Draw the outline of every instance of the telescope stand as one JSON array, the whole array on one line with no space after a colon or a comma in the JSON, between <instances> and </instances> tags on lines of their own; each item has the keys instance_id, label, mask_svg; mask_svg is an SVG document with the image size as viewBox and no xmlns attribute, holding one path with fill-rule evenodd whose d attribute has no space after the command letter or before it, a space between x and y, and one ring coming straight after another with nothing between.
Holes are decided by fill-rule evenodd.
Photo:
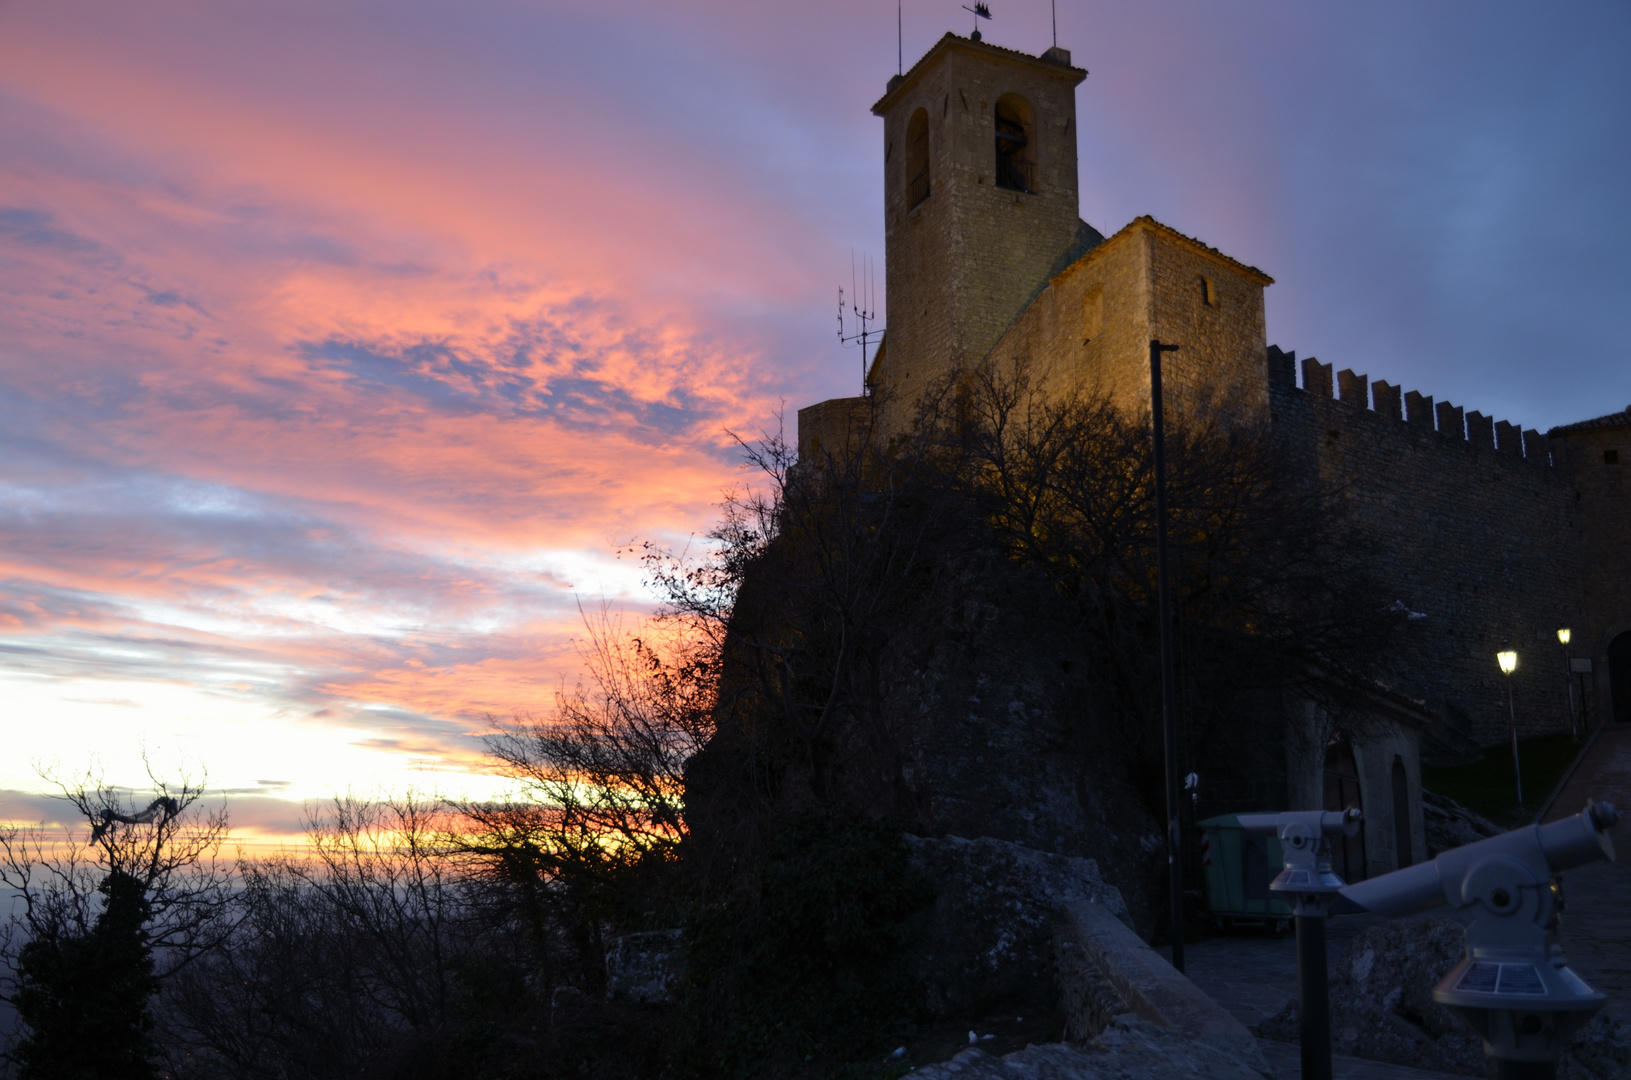
<instances>
[{"instance_id":1,"label":"telescope stand","mask_svg":"<svg viewBox=\"0 0 1631 1080\"><path fill-rule=\"evenodd\" d=\"M1332 1054L1329 1001L1326 908L1315 897L1299 897L1295 910L1298 983L1299 1036L1302 1080L1332 1080ZM1532 1080L1527 1076L1497 1077L1497 1080Z\"/></svg>"}]
</instances>

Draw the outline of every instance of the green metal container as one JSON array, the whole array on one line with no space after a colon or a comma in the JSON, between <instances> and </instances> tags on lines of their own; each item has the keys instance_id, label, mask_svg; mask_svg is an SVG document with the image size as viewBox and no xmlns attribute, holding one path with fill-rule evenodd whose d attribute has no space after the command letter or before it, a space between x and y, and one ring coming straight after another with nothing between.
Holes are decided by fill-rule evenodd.
<instances>
[{"instance_id":1,"label":"green metal container","mask_svg":"<svg viewBox=\"0 0 1631 1080\"><path fill-rule=\"evenodd\" d=\"M1292 917L1292 909L1289 903L1269 891L1268 885L1283 867L1281 846L1277 836L1247 834L1240 824L1238 815L1226 814L1204 820L1199 824L1208 843L1209 864L1204 865L1206 896L1209 911L1220 925L1271 925L1282 930Z\"/></svg>"}]
</instances>

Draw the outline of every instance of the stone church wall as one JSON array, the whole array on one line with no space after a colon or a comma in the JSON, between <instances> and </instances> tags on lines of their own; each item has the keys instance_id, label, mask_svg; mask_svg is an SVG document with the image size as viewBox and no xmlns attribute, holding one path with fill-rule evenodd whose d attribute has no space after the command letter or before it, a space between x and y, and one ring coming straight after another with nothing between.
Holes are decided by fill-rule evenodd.
<instances>
[{"instance_id":1,"label":"stone church wall","mask_svg":"<svg viewBox=\"0 0 1631 1080\"><path fill-rule=\"evenodd\" d=\"M1149 342L1153 337L1182 346L1163 360L1164 386L1169 404L1192 410L1221 409L1246 423L1265 421L1268 403L1262 370L1266 345L1263 288L1271 279L1143 217L1055 275L994 348L992 358L1000 364L1023 358L1033 376L1058 392L1075 389L1104 393L1134 413L1149 410Z\"/></svg>"}]
</instances>

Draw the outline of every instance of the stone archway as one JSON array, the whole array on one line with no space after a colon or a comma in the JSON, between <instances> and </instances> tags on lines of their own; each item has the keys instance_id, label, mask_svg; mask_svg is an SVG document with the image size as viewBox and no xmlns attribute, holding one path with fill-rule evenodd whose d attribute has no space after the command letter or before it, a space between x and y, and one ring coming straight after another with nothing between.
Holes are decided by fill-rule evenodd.
<instances>
[{"instance_id":1,"label":"stone archway","mask_svg":"<svg viewBox=\"0 0 1631 1080\"><path fill-rule=\"evenodd\" d=\"M1609 686L1613 721L1622 722L1631 722L1631 629L1620 633L1611 640L1608 648Z\"/></svg>"},{"instance_id":2,"label":"stone archway","mask_svg":"<svg viewBox=\"0 0 1631 1080\"><path fill-rule=\"evenodd\" d=\"M1363 810L1361 786L1356 755L1349 739L1339 736L1328 748L1323 773L1323 808L1329 812L1354 807ZM1358 835L1351 837L1336 837L1332 839L1332 869L1346 882L1356 882L1366 877L1365 833L1362 819Z\"/></svg>"}]
</instances>

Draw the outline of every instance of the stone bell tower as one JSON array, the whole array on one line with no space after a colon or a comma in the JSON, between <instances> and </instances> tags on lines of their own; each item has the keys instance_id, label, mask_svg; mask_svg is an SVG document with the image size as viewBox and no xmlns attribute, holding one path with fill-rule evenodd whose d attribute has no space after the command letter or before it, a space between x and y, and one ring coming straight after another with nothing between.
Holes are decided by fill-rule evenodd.
<instances>
[{"instance_id":1,"label":"stone bell tower","mask_svg":"<svg viewBox=\"0 0 1631 1080\"><path fill-rule=\"evenodd\" d=\"M1067 253L1101 239L1079 221L1074 89L1088 73L1071 65L1068 51L1055 47L1037 57L948 33L903 76L895 76L872 111L884 119L887 339L870 381L902 403L912 401L936 378L978 364Z\"/></svg>"}]
</instances>

